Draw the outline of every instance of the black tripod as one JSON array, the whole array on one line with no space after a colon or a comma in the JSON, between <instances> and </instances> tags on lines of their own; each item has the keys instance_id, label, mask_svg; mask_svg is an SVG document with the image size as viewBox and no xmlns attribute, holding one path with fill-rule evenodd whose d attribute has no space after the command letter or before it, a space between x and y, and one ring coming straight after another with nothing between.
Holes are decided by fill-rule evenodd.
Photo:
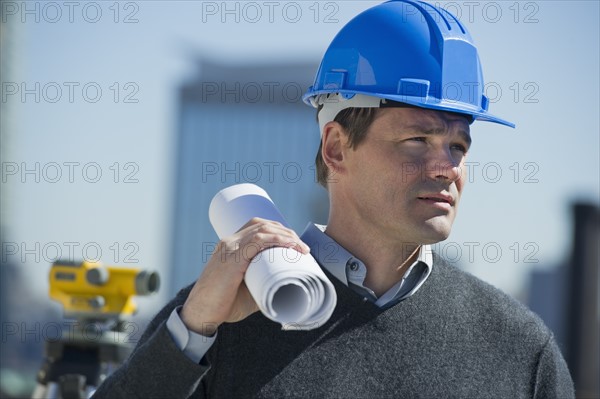
<instances>
[{"instance_id":1,"label":"black tripod","mask_svg":"<svg viewBox=\"0 0 600 399\"><path fill-rule=\"evenodd\" d=\"M106 376L112 366L120 365L129 355L133 349L131 344L125 342L127 338L122 329L122 323L118 323L111 329L102 331L99 336L91 337L84 330L84 326L90 326L90 320L85 323L77 324L82 326L74 330L72 336L55 341L46 341L45 356L44 362L37 375L38 384L33 395L33 399L85 399L92 395L96 388Z\"/></svg>"}]
</instances>

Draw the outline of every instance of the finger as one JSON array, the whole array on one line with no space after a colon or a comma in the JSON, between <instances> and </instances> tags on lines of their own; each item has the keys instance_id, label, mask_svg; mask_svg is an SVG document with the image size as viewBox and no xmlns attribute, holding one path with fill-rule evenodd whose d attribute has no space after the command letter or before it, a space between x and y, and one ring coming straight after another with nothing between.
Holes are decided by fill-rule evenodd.
<instances>
[{"instance_id":1,"label":"finger","mask_svg":"<svg viewBox=\"0 0 600 399\"><path fill-rule=\"evenodd\" d=\"M241 243L258 244L263 249L269 248L274 246L278 246L288 248L293 248L302 253L306 254L310 252L310 249L293 230L279 226L265 226L263 225L242 238Z\"/></svg>"},{"instance_id":2,"label":"finger","mask_svg":"<svg viewBox=\"0 0 600 399\"><path fill-rule=\"evenodd\" d=\"M295 249L304 254L309 254L310 248L300 238L295 231L276 222L267 221L261 218L261 222L251 224L234 234L240 239L240 245L244 245L250 243L265 244L260 250L275 246L281 246ZM273 234L278 234L282 236L273 241Z\"/></svg>"},{"instance_id":3,"label":"finger","mask_svg":"<svg viewBox=\"0 0 600 399\"><path fill-rule=\"evenodd\" d=\"M283 224L277 221L275 221L258 217L254 217L251 219L242 226L238 231L238 232L247 228L248 227L260 224L268 224L276 226L283 226Z\"/></svg>"}]
</instances>

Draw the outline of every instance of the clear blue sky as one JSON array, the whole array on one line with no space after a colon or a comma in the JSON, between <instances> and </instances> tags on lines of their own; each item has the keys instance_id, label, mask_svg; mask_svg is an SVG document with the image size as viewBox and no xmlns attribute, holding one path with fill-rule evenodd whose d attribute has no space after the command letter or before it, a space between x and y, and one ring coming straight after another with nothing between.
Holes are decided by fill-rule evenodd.
<instances>
[{"instance_id":1,"label":"clear blue sky","mask_svg":"<svg viewBox=\"0 0 600 399\"><path fill-rule=\"evenodd\" d=\"M304 60L317 64L332 37L354 14L378 2L227 2L228 10L222 9L222 2L166 1L83 2L71 9L59 3L60 9L48 7L43 2L11 3L13 8L3 10L3 36L10 46L3 48L2 57L10 56L2 73L4 104L8 112L2 139L5 181L3 222L8 226L9 240L32 249L40 245L40 261L29 254L23 263L17 255L12 255L31 276L31 284L42 298L46 295L48 263L42 257L54 254L56 242L66 256L70 247L80 256L85 245L90 257L99 246L105 263L123 263L124 257L132 254L138 265L166 271L169 259L174 142L176 127L176 88L195 72L192 60L201 53L233 62ZM450 258L461 254L464 267L514 295L520 295L528 268L549 266L567 258L570 247L569 201L580 199L599 202L599 3L595 1L485 2L444 2L449 11L460 14L478 45L494 113L518 124L516 130L481 122L472 126L474 145L470 157L472 176L465 193L453 235L437 248ZM30 90L39 82L40 103L35 103L35 94L8 94L24 82ZM35 182L35 175L10 174L15 166L33 169L39 161L41 182ZM56 183L56 164L60 166L61 177ZM103 173L94 184L97 169ZM27 4L31 14L20 8ZM103 93L95 100L98 87Z\"/></svg>"}]
</instances>

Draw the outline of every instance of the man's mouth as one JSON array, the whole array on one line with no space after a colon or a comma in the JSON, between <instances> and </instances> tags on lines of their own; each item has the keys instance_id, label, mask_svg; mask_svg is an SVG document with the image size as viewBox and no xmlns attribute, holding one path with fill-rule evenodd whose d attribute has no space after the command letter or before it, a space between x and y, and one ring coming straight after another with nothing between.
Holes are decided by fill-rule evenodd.
<instances>
[{"instance_id":1,"label":"man's mouth","mask_svg":"<svg viewBox=\"0 0 600 399\"><path fill-rule=\"evenodd\" d=\"M454 199L451 195L445 194L438 193L434 194L428 194L419 196L418 199L434 203L444 203L448 204L452 206L454 205Z\"/></svg>"}]
</instances>

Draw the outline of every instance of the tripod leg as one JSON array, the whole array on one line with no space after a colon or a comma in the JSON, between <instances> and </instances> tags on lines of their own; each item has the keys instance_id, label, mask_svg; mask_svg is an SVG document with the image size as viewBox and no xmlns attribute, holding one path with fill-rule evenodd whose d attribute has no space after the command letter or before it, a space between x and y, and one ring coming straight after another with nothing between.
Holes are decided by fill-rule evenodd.
<instances>
[{"instance_id":1,"label":"tripod leg","mask_svg":"<svg viewBox=\"0 0 600 399\"><path fill-rule=\"evenodd\" d=\"M86 399L86 378L84 375L72 374L66 374L59 377L59 383L62 399Z\"/></svg>"},{"instance_id":2,"label":"tripod leg","mask_svg":"<svg viewBox=\"0 0 600 399\"><path fill-rule=\"evenodd\" d=\"M32 395L32 399L53 399L59 397L59 388L57 383L53 382L49 382L45 384L37 382L38 383Z\"/></svg>"}]
</instances>

